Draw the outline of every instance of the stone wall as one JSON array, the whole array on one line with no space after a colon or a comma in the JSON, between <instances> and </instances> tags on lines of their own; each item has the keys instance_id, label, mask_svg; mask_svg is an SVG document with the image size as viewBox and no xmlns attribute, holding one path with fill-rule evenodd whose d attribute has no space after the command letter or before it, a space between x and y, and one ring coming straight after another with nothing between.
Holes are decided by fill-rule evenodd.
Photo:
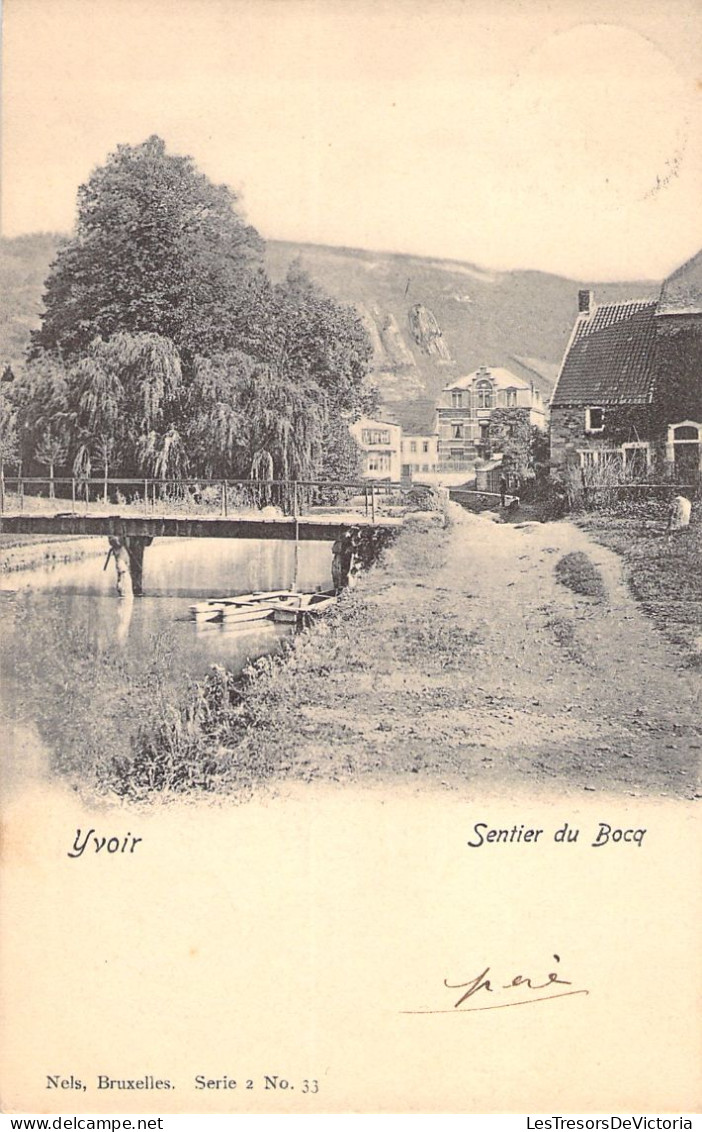
<instances>
[{"instance_id":1,"label":"stone wall","mask_svg":"<svg viewBox=\"0 0 702 1132\"><path fill-rule=\"evenodd\" d=\"M662 455L665 438L660 427L656 427L656 422L651 405L627 406L605 406L604 432L585 433L585 407L552 407L550 426L550 463L553 470L562 470L571 465L579 466L578 451L586 449L616 449L626 443L647 442L652 443L652 460L657 460Z\"/></svg>"}]
</instances>

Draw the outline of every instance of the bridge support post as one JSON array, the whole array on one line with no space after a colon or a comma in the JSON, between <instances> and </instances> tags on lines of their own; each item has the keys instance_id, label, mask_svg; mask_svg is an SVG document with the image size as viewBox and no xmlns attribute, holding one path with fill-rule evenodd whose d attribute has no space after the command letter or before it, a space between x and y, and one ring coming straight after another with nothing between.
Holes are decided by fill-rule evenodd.
<instances>
[{"instance_id":1,"label":"bridge support post","mask_svg":"<svg viewBox=\"0 0 702 1132\"><path fill-rule=\"evenodd\" d=\"M133 595L138 596L143 596L143 568L145 548L153 543L153 538L149 536L130 536L124 540L128 548Z\"/></svg>"}]
</instances>

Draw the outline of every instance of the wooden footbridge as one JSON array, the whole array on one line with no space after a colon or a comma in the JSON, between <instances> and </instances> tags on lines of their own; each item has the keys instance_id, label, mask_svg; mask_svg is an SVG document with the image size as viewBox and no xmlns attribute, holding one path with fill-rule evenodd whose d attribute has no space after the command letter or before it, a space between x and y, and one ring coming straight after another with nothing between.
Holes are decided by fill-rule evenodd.
<instances>
[{"instance_id":1,"label":"wooden footbridge","mask_svg":"<svg viewBox=\"0 0 702 1132\"><path fill-rule=\"evenodd\" d=\"M403 519L382 513L382 502L401 489L397 484L368 482L179 480L71 479L4 478L0 484L0 534L107 537L120 575L120 557L131 576L134 593L141 593L144 550L156 537L223 538L335 542L354 529L380 531L400 528Z\"/></svg>"},{"instance_id":2,"label":"wooden footbridge","mask_svg":"<svg viewBox=\"0 0 702 1132\"><path fill-rule=\"evenodd\" d=\"M228 517L154 516L132 514L126 511L113 514L83 514L70 512L20 513L5 512L0 515L0 534L127 537L131 538L146 537L273 539L296 541L335 541L348 527L395 528L403 524L400 518L377 516L373 519L346 511L341 515L330 515L264 518L235 516Z\"/></svg>"}]
</instances>

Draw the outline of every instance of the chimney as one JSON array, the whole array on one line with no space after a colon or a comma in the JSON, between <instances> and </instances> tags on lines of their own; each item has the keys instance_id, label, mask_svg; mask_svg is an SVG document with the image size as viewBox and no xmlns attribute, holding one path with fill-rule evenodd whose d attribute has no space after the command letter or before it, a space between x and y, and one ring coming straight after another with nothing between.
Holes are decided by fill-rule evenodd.
<instances>
[{"instance_id":1,"label":"chimney","mask_svg":"<svg viewBox=\"0 0 702 1132\"><path fill-rule=\"evenodd\" d=\"M590 315L594 313L595 305L594 292L586 289L578 290L578 313Z\"/></svg>"}]
</instances>

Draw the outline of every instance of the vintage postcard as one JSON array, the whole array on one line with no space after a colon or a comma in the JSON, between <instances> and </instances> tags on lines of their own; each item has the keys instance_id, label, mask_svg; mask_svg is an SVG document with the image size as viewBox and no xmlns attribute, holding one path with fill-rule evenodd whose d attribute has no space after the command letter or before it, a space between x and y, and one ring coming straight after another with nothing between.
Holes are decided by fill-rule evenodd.
<instances>
[{"instance_id":1,"label":"vintage postcard","mask_svg":"<svg viewBox=\"0 0 702 1132\"><path fill-rule=\"evenodd\" d=\"M2 755L1 1108L11 1114L403 1113L666 1114L672 1127L687 1128L700 1100L700 752L702 748L702 332L700 10L691 0L521 4L504 0L4 0L2 317L0 324L0 734Z\"/></svg>"}]
</instances>

